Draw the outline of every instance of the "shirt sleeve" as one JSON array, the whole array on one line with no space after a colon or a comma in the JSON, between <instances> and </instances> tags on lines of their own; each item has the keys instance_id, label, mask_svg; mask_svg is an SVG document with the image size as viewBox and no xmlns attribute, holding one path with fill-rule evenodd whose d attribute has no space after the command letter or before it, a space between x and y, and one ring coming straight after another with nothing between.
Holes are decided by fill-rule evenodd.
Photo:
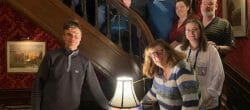
<instances>
[{"instance_id":1,"label":"shirt sleeve","mask_svg":"<svg viewBox=\"0 0 250 110\"><path fill-rule=\"evenodd\" d=\"M208 99L207 97L208 101L210 98L218 98L221 93L225 77L223 67L219 54L215 48L213 46L210 53L209 51L210 55L210 59L209 57L210 61L209 59L210 62L208 67L209 67L208 73L212 75L209 77L211 81L211 85L210 83L207 90L208 92Z\"/></svg>"},{"instance_id":2,"label":"shirt sleeve","mask_svg":"<svg viewBox=\"0 0 250 110\"><path fill-rule=\"evenodd\" d=\"M226 20L226 24L224 32L225 32L225 35L223 40L225 45L229 46L233 46L234 42L234 37L231 24L227 21Z\"/></svg>"},{"instance_id":3,"label":"shirt sleeve","mask_svg":"<svg viewBox=\"0 0 250 110\"><path fill-rule=\"evenodd\" d=\"M107 110L109 106L108 107L108 103L109 103L104 94L101 88L97 77L93 67L91 63L89 62L88 61L87 72L87 82L93 95L98 103L101 107Z\"/></svg>"},{"instance_id":4,"label":"shirt sleeve","mask_svg":"<svg viewBox=\"0 0 250 110\"><path fill-rule=\"evenodd\" d=\"M45 55L45 56L42 61L39 67L36 78L33 83L33 85L31 95L31 102L32 110L40 110L41 108L40 109L41 104L42 90L44 87L44 85L48 77L50 65L50 60L48 55Z\"/></svg>"},{"instance_id":5,"label":"shirt sleeve","mask_svg":"<svg viewBox=\"0 0 250 110\"><path fill-rule=\"evenodd\" d=\"M156 96L156 92L155 83L155 79L154 79L151 89L149 90L142 100L141 103L153 103L157 101Z\"/></svg>"},{"instance_id":6,"label":"shirt sleeve","mask_svg":"<svg viewBox=\"0 0 250 110\"><path fill-rule=\"evenodd\" d=\"M177 86L180 92L182 99L182 110L198 110L199 99L198 96L198 84L193 73L192 72L188 70L183 68L182 70L181 68L177 74L176 78Z\"/></svg>"}]
</instances>

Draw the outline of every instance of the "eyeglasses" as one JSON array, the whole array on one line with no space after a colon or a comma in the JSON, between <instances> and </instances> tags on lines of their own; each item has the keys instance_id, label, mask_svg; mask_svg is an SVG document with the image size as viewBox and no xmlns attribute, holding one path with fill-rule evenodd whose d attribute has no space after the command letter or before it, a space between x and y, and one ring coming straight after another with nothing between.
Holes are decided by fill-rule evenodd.
<instances>
[{"instance_id":1,"label":"eyeglasses","mask_svg":"<svg viewBox=\"0 0 250 110\"><path fill-rule=\"evenodd\" d=\"M160 55L164 55L162 54L166 51L163 49L159 49L161 50L152 51L151 53L151 57L155 57Z\"/></svg>"},{"instance_id":2,"label":"eyeglasses","mask_svg":"<svg viewBox=\"0 0 250 110\"><path fill-rule=\"evenodd\" d=\"M193 30L186 29L185 31L188 33L199 32L201 30L197 29L191 29Z\"/></svg>"}]
</instances>

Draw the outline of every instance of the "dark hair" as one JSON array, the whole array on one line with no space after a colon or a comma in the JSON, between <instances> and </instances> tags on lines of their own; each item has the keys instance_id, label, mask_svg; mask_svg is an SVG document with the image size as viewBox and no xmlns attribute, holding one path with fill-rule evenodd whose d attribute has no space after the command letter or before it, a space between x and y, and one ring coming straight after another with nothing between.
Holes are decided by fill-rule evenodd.
<instances>
[{"instance_id":1,"label":"dark hair","mask_svg":"<svg viewBox=\"0 0 250 110\"><path fill-rule=\"evenodd\" d=\"M65 21L63 28L64 31L69 29L70 28L79 28L81 30L80 26L79 25L77 20L70 20L66 22Z\"/></svg>"},{"instance_id":2,"label":"dark hair","mask_svg":"<svg viewBox=\"0 0 250 110\"><path fill-rule=\"evenodd\" d=\"M192 12L192 8L191 5L190 0L176 0L176 3L181 2L183 2L188 8L189 6L189 10L187 12L188 15L186 16L191 16Z\"/></svg>"},{"instance_id":3,"label":"dark hair","mask_svg":"<svg viewBox=\"0 0 250 110\"><path fill-rule=\"evenodd\" d=\"M207 42L207 38L204 32L204 27L203 25L199 20L195 19L189 19L186 23L186 25L190 23L194 23L195 24L199 27L200 33L199 42L199 46L201 50L206 51L207 49L208 44ZM190 44L186 37L183 38L181 49L184 50L188 49L187 48ZM186 27L185 25L185 29L186 31Z\"/></svg>"}]
</instances>

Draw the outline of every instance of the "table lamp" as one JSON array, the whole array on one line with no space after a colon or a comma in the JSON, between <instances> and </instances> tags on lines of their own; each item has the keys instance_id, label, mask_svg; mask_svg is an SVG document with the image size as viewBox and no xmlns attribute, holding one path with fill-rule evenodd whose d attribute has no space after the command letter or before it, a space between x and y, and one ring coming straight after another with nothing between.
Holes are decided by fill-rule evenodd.
<instances>
[{"instance_id":1,"label":"table lamp","mask_svg":"<svg viewBox=\"0 0 250 110\"><path fill-rule=\"evenodd\" d=\"M113 97L110 102L110 106L114 108L122 109L125 110L123 109L128 109L135 108L139 106L139 102L136 96L134 91L133 80L131 77L118 77L117 79L117 83L115 93Z\"/></svg>"}]
</instances>

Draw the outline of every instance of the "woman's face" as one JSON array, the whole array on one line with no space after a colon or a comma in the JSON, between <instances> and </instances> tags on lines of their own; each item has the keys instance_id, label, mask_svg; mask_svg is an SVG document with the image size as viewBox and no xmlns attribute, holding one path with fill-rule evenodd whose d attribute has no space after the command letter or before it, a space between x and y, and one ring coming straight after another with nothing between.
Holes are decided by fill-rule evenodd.
<instances>
[{"instance_id":1,"label":"woman's face","mask_svg":"<svg viewBox=\"0 0 250 110\"><path fill-rule=\"evenodd\" d=\"M163 68L163 65L165 65L167 58L167 54L165 50L165 48L164 50L161 46L157 46L153 48L152 47L152 51L151 49L150 55L153 61L158 67Z\"/></svg>"},{"instance_id":2,"label":"woman's face","mask_svg":"<svg viewBox=\"0 0 250 110\"><path fill-rule=\"evenodd\" d=\"M176 4L176 13L179 18L182 18L187 17L189 8L186 4L185 6L185 3L182 1L178 2Z\"/></svg>"},{"instance_id":3,"label":"woman's face","mask_svg":"<svg viewBox=\"0 0 250 110\"><path fill-rule=\"evenodd\" d=\"M196 24L192 22L188 23L187 23L185 27L185 33L186 37L189 41L190 42L198 42L200 37L200 30L197 24Z\"/></svg>"}]
</instances>

